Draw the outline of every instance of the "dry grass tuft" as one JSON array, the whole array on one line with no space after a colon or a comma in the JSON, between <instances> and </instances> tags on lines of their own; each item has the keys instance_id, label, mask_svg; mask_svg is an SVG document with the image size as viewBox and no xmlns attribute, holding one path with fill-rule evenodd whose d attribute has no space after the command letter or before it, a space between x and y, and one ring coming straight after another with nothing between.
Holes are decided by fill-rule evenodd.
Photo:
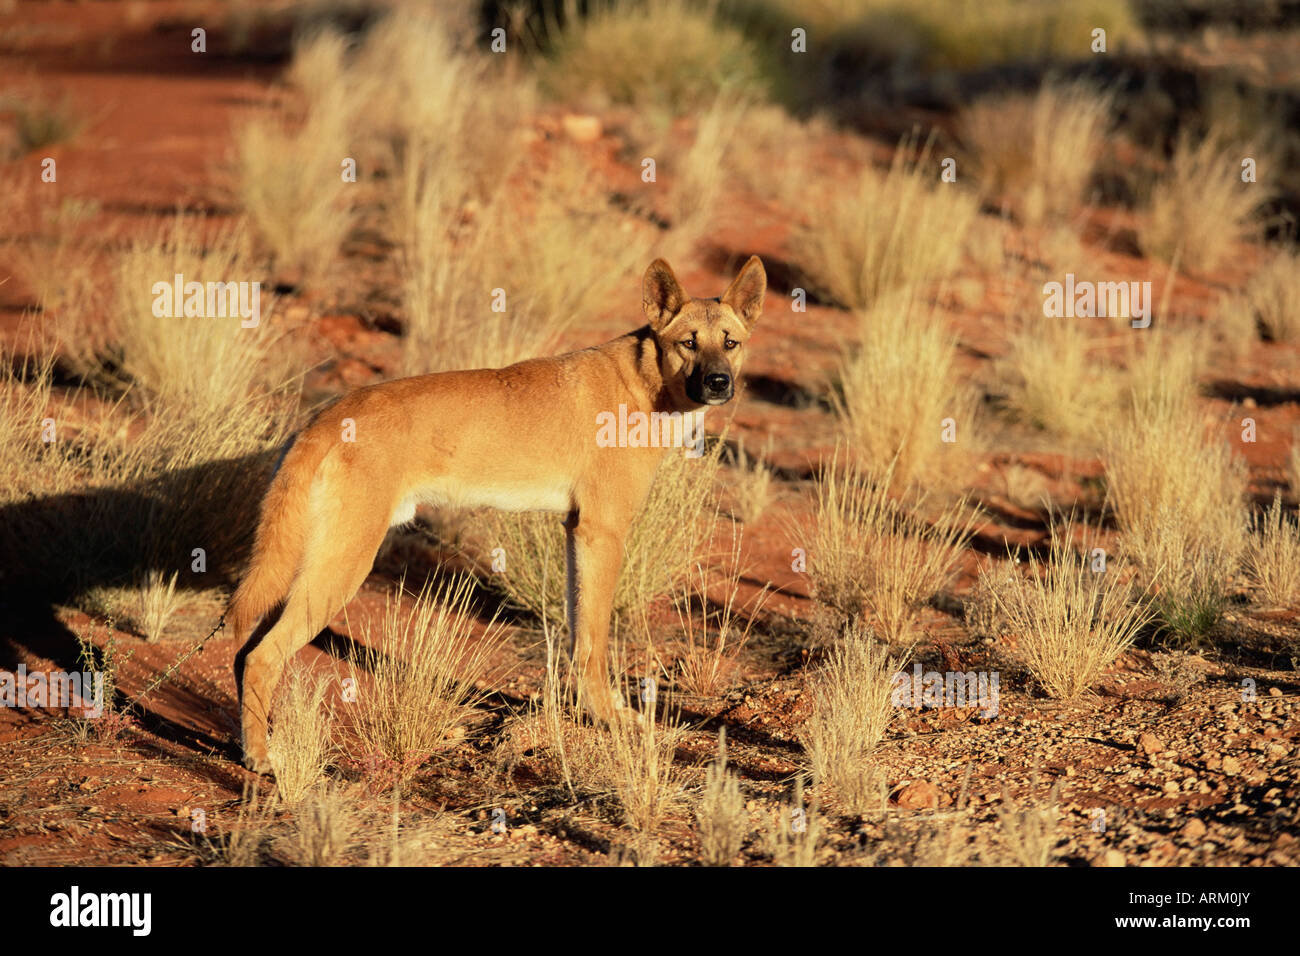
<instances>
[{"instance_id":1,"label":"dry grass tuft","mask_svg":"<svg viewBox=\"0 0 1300 956\"><path fill-rule=\"evenodd\" d=\"M1211 441L1186 392L1148 382L1147 393L1135 392L1133 411L1113 428L1106 442L1107 476L1110 502L1120 528L1122 551L1137 564L1155 591L1155 603L1164 626L1180 640L1193 641L1205 636L1219 620L1233 574L1245 547L1246 515L1245 508L1246 466L1223 441Z\"/></svg>"},{"instance_id":2,"label":"dry grass tuft","mask_svg":"<svg viewBox=\"0 0 1300 956\"><path fill-rule=\"evenodd\" d=\"M834 793L848 814L859 814L876 807L879 795L878 782L870 764L870 755L887 730L895 712L892 701L893 676L906 664L905 656L892 656L864 627L849 627L828 654L827 660L809 681L814 707L799 736L811 760L814 781Z\"/></svg>"},{"instance_id":3,"label":"dry grass tuft","mask_svg":"<svg viewBox=\"0 0 1300 956\"><path fill-rule=\"evenodd\" d=\"M339 784L323 783L304 794L295 811L293 829L289 838L290 854L298 865L313 867L328 867L344 865L362 824L354 799Z\"/></svg>"},{"instance_id":4,"label":"dry grass tuft","mask_svg":"<svg viewBox=\"0 0 1300 956\"><path fill-rule=\"evenodd\" d=\"M660 167L658 178L668 186L666 209L670 230L662 252L671 257L690 257L698 240L711 235L726 212L722 202L725 188L733 177L738 155L745 152L748 145L748 125L753 108L749 101L733 93L724 93L698 112L694 136L679 165L669 162ZM669 160L671 155L666 148L658 154Z\"/></svg>"},{"instance_id":5,"label":"dry grass tuft","mask_svg":"<svg viewBox=\"0 0 1300 956\"><path fill-rule=\"evenodd\" d=\"M13 124L13 143L10 151L15 159L39 149L76 139L85 126L86 120L76 109L67 95L59 97L50 92L35 90L12 90L0 98L0 113L9 113Z\"/></svg>"},{"instance_id":6,"label":"dry grass tuft","mask_svg":"<svg viewBox=\"0 0 1300 956\"><path fill-rule=\"evenodd\" d=\"M301 124L293 124L282 118L259 118L244 125L235 133L234 173L236 193L254 228L272 254L277 274L292 280L315 280L328 271L352 227L354 217L349 190L357 188L343 179L343 160L350 156L347 106L341 102L316 105Z\"/></svg>"},{"instance_id":7,"label":"dry grass tuft","mask_svg":"<svg viewBox=\"0 0 1300 956\"><path fill-rule=\"evenodd\" d=\"M1127 358L1127 381L1122 384L1126 410L1133 415L1169 415L1183 418L1193 415L1198 391L1198 380L1211 361L1210 342L1203 328L1153 330L1141 340L1144 347L1132 349Z\"/></svg>"},{"instance_id":8,"label":"dry grass tuft","mask_svg":"<svg viewBox=\"0 0 1300 956\"><path fill-rule=\"evenodd\" d=\"M247 413L251 402L284 385L291 373L293 357L279 340L271 290L259 289L259 318L254 327L244 327L241 315L205 316L158 314L155 283L172 284L175 274L183 275L185 283L218 283L259 282L263 279L251 257L246 234L240 227L208 228L201 219L178 215L151 237L135 239L118 260L111 326L121 372L138 390L145 404L153 410L160 406L198 417ZM185 303L171 303L178 314Z\"/></svg>"},{"instance_id":9,"label":"dry grass tuft","mask_svg":"<svg viewBox=\"0 0 1300 956\"><path fill-rule=\"evenodd\" d=\"M1219 347L1229 356L1238 359L1248 355L1253 345L1260 338L1256 310L1246 293L1229 293L1220 298L1213 319L1213 330Z\"/></svg>"},{"instance_id":10,"label":"dry grass tuft","mask_svg":"<svg viewBox=\"0 0 1300 956\"><path fill-rule=\"evenodd\" d=\"M765 834L767 851L778 867L812 867L817 865L823 848L825 828L817 799L805 807L804 797L804 777L800 775L796 777L792 802L781 807L770 823L770 828Z\"/></svg>"},{"instance_id":11,"label":"dry grass tuft","mask_svg":"<svg viewBox=\"0 0 1300 956\"><path fill-rule=\"evenodd\" d=\"M213 822L217 830L216 839L204 833L199 844L205 856L217 865L240 867L265 865L275 833L275 796L263 796L258 783L245 783L234 821L228 824L218 815Z\"/></svg>"},{"instance_id":12,"label":"dry grass tuft","mask_svg":"<svg viewBox=\"0 0 1300 956\"><path fill-rule=\"evenodd\" d=\"M905 289L947 276L963 250L965 236L979 212L977 198L957 185L941 183L935 175L929 145L918 150L913 142L903 141L896 152L888 171L883 174L868 166L863 168L855 188L846 194L842 188L813 187L804 194L810 217L797 227L791 240L794 258L815 292L844 306L859 309L871 308L889 289Z\"/></svg>"},{"instance_id":13,"label":"dry grass tuft","mask_svg":"<svg viewBox=\"0 0 1300 956\"><path fill-rule=\"evenodd\" d=\"M1091 337L1079 320L1037 316L1022 323L1011 336L1007 357L1000 363L1000 379L1008 384L1007 404L1020 419L1037 428L1076 442L1092 443L1098 440L1118 402L1117 381L1119 371L1102 365L1090 353Z\"/></svg>"},{"instance_id":14,"label":"dry grass tuft","mask_svg":"<svg viewBox=\"0 0 1300 956\"><path fill-rule=\"evenodd\" d=\"M1051 788L1046 804L1017 803L1004 785L1002 804L997 808L1002 830L1002 848L1015 865L1038 868L1050 866L1056 860L1061 816L1059 809L1059 782Z\"/></svg>"},{"instance_id":15,"label":"dry grass tuft","mask_svg":"<svg viewBox=\"0 0 1300 956\"><path fill-rule=\"evenodd\" d=\"M1300 523L1295 516L1284 514L1279 493L1267 512L1255 515L1252 520L1252 535L1246 551L1246 565L1248 572L1269 602L1275 605L1288 605L1300 603Z\"/></svg>"},{"instance_id":16,"label":"dry grass tuft","mask_svg":"<svg viewBox=\"0 0 1300 956\"><path fill-rule=\"evenodd\" d=\"M531 113L535 97L530 83L496 56L477 54L458 45L456 33L435 15L404 4L368 31L356 51L339 60L335 42L327 37L307 41L298 50L290 76L307 92L312 110L327 109L339 102L353 119L353 139L361 168L372 168L393 186L383 196L391 237L401 242L409 231L411 177L427 174L447 182L446 189L461 190L463 199L483 199L503 182L522 157L518 141L521 119Z\"/></svg>"},{"instance_id":17,"label":"dry grass tuft","mask_svg":"<svg viewBox=\"0 0 1300 956\"><path fill-rule=\"evenodd\" d=\"M554 351L568 327L610 308L618 290L650 251L650 227L615 214L591 173L588 162L576 149L560 149L522 185L529 197L523 205L512 191L502 187L477 206L463 205L464 187L436 167L405 173L411 214L402 258L404 307L407 319L404 365L409 374L460 368L499 367Z\"/></svg>"},{"instance_id":18,"label":"dry grass tuft","mask_svg":"<svg viewBox=\"0 0 1300 956\"><path fill-rule=\"evenodd\" d=\"M1019 635L1019 649L1030 671L1051 697L1072 700L1093 686L1148 622L1151 614L1145 605L1130 600L1130 589L1113 564L1104 571L1093 570L1094 565L1072 550L1073 527L1069 523L1054 527L1050 557L1045 567L1031 553L1025 575L1007 575L993 595L1011 630Z\"/></svg>"},{"instance_id":19,"label":"dry grass tuft","mask_svg":"<svg viewBox=\"0 0 1300 956\"><path fill-rule=\"evenodd\" d=\"M1089 83L1048 81L1035 94L1013 94L983 98L966 109L961 118L960 137L972 155L976 171L986 189L1012 205L1020 221L1030 226L1068 216L1085 196L1106 132L1112 104L1111 96L1099 94Z\"/></svg>"},{"instance_id":20,"label":"dry grass tuft","mask_svg":"<svg viewBox=\"0 0 1300 956\"><path fill-rule=\"evenodd\" d=\"M137 622L146 641L153 642L160 640L172 616L182 603L175 592L179 573L173 571L169 578L160 569L148 569L139 584Z\"/></svg>"},{"instance_id":21,"label":"dry grass tuft","mask_svg":"<svg viewBox=\"0 0 1300 956\"><path fill-rule=\"evenodd\" d=\"M644 710L624 708L611 726L592 726L584 722L577 706L572 672L563 675L554 631L544 625L547 650L546 680L530 714L514 723L514 750L542 752L573 799L579 796L613 796L618 802L624 824L632 831L632 856L639 865L653 865L657 857L657 830L681 802L684 772L674 765L674 757L689 728L669 717L670 705L660 700L658 684L642 686ZM616 672L626 673L625 659L616 645L612 652ZM663 709L657 718L656 707Z\"/></svg>"},{"instance_id":22,"label":"dry grass tuft","mask_svg":"<svg viewBox=\"0 0 1300 956\"><path fill-rule=\"evenodd\" d=\"M324 675L312 675L309 668L295 661L290 665L274 711L275 717L270 733L269 754L280 798L286 805L295 806L317 789L334 758L335 748L332 740L335 715L327 702L332 680Z\"/></svg>"},{"instance_id":23,"label":"dry grass tuft","mask_svg":"<svg viewBox=\"0 0 1300 956\"><path fill-rule=\"evenodd\" d=\"M622 809L625 824L634 831L638 862L645 866L654 862L657 844L656 831L682 799L683 772L673 762L676 750L685 738L688 727L669 720L665 706L663 719L656 718L652 705L639 715L628 713L607 728L591 731L599 760L597 774L615 794Z\"/></svg>"},{"instance_id":24,"label":"dry grass tuft","mask_svg":"<svg viewBox=\"0 0 1300 956\"><path fill-rule=\"evenodd\" d=\"M1187 136L1180 137L1164 176L1154 184L1137 239L1144 253L1193 272L1213 272L1231 256L1235 246L1257 232L1256 212L1268 195L1260 184L1241 182L1241 159L1251 151L1224 141L1213 132L1196 144Z\"/></svg>"},{"instance_id":25,"label":"dry grass tuft","mask_svg":"<svg viewBox=\"0 0 1300 956\"><path fill-rule=\"evenodd\" d=\"M947 485L965 471L976 444L975 428L976 396L970 386L957 380L955 340L936 310L910 292L897 297L890 296L859 319L861 346L847 355L840 367L831 398L843 423L844 434L857 460L874 470L890 469L890 480L901 489L923 480L929 484Z\"/></svg>"},{"instance_id":26,"label":"dry grass tuft","mask_svg":"<svg viewBox=\"0 0 1300 956\"><path fill-rule=\"evenodd\" d=\"M302 95L307 103L314 107L337 96L347 88L349 40L345 35L330 26L300 36L294 45L291 62L285 72L285 81Z\"/></svg>"},{"instance_id":27,"label":"dry grass tuft","mask_svg":"<svg viewBox=\"0 0 1300 956\"><path fill-rule=\"evenodd\" d=\"M679 115L704 107L724 91L738 91L751 95L762 94L765 85L759 69L757 51L743 33L717 16L717 0L694 4L688 0L645 0L635 3L601 4L585 17L574 14L555 41L542 74L543 87L554 97L569 102L586 98L598 107L611 103L665 109Z\"/></svg>"},{"instance_id":28,"label":"dry grass tuft","mask_svg":"<svg viewBox=\"0 0 1300 956\"><path fill-rule=\"evenodd\" d=\"M880 635L890 643L904 644L909 642L917 609L951 583L962 552L972 532L974 517L961 501L943 510L931 524L889 496L889 474L877 481L854 472L840 472L837 455L822 470L817 482L817 523L808 553L808 570L817 599L838 613L842 620L852 621L869 612ZM803 528L791 528L791 538L797 545L804 536Z\"/></svg>"},{"instance_id":29,"label":"dry grass tuft","mask_svg":"<svg viewBox=\"0 0 1300 956\"><path fill-rule=\"evenodd\" d=\"M969 629L977 636L998 638L1008 630L1010 622L998 602L998 594L1014 586L1019 575L1019 559L1011 559L1001 562L997 562L979 572L976 583L964 606L964 619Z\"/></svg>"},{"instance_id":30,"label":"dry grass tuft","mask_svg":"<svg viewBox=\"0 0 1300 956\"><path fill-rule=\"evenodd\" d=\"M1255 274L1247 285L1244 294L1266 337L1273 342L1300 343L1300 254L1291 250L1281 250L1271 256L1260 271Z\"/></svg>"},{"instance_id":31,"label":"dry grass tuft","mask_svg":"<svg viewBox=\"0 0 1300 956\"><path fill-rule=\"evenodd\" d=\"M1300 430L1293 434L1292 446L1289 459L1289 481L1293 496L1300 500Z\"/></svg>"},{"instance_id":32,"label":"dry grass tuft","mask_svg":"<svg viewBox=\"0 0 1300 956\"><path fill-rule=\"evenodd\" d=\"M747 608L738 608L736 603L744 570L741 565L739 536L733 527L732 549L727 563L715 568L707 568L703 562L697 562L693 571L677 592L676 608L685 638L685 649L677 659L677 684L688 693L708 697L718 696L736 675L739 656L769 595L766 585L749 603ZM716 594L720 589L723 596L710 602L710 590ZM710 617L713 621L714 637L709 637ZM743 625L738 619L742 610L746 616ZM710 603L715 608L710 615ZM712 581L716 572L718 582Z\"/></svg>"},{"instance_id":33,"label":"dry grass tuft","mask_svg":"<svg viewBox=\"0 0 1300 956\"><path fill-rule=\"evenodd\" d=\"M398 247L401 302L406 325L402 371L409 374L464 368L496 367L555 351L566 329L607 309L622 281L647 257L656 229L611 207L581 149L555 144L544 151L527 146L534 132L526 122L535 95L527 78L500 58L460 48L455 33L434 17L407 7L390 14L368 33L354 54L340 51L337 39L324 34L300 46L291 77L308 95L312 116L352 116L351 133L360 166L375 170L370 179L383 215L379 226Z\"/></svg>"},{"instance_id":34,"label":"dry grass tuft","mask_svg":"<svg viewBox=\"0 0 1300 956\"><path fill-rule=\"evenodd\" d=\"M481 701L485 692L479 688L501 635L493 621L483 636L474 639L471 601L473 588L471 579L461 578L438 587L426 583L409 607L403 607L399 597L389 596L376 640L364 650L358 665L370 674L368 680L358 675L359 697L352 710L352 722L364 761L371 765L371 779L404 783L434 754L455 740L466 713Z\"/></svg>"},{"instance_id":35,"label":"dry grass tuft","mask_svg":"<svg viewBox=\"0 0 1300 956\"><path fill-rule=\"evenodd\" d=\"M735 465L736 477L733 493L737 517L745 524L751 524L759 519L767 509L772 497L775 472L762 458L754 457L747 453L742 439L737 445L737 453ZM770 454L770 440L766 454Z\"/></svg>"},{"instance_id":36,"label":"dry grass tuft","mask_svg":"<svg viewBox=\"0 0 1300 956\"><path fill-rule=\"evenodd\" d=\"M697 825L705 866L730 866L740 851L748 829L748 818L738 776L727 769L727 756L725 727L721 727L718 734L718 757L706 770L704 787L696 813Z\"/></svg>"},{"instance_id":37,"label":"dry grass tuft","mask_svg":"<svg viewBox=\"0 0 1300 956\"><path fill-rule=\"evenodd\" d=\"M102 321L90 321L88 316L96 313L98 298L102 293L104 261L88 241L88 237L112 235L97 202L66 198L57 204L42 204L39 210L39 235L14 239L5 249L6 262L17 279L30 290L40 314L40 323L51 344L76 374L92 377L97 373L106 338ZM20 208L25 214L40 197L31 187L13 183L2 184L17 220Z\"/></svg>"}]
</instances>

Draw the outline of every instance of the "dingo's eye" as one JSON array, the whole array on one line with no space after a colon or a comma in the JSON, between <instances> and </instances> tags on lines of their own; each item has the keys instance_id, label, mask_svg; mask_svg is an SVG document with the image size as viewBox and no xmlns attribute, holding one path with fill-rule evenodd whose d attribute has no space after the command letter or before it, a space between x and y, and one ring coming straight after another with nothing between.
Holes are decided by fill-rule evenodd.
<instances>
[{"instance_id":1,"label":"dingo's eye","mask_svg":"<svg viewBox=\"0 0 1300 956\"><path fill-rule=\"evenodd\" d=\"M740 343L727 336L724 341L724 348L727 350L732 350L737 347Z\"/></svg>"},{"instance_id":2,"label":"dingo's eye","mask_svg":"<svg viewBox=\"0 0 1300 956\"><path fill-rule=\"evenodd\" d=\"M689 340L682 340L678 344L691 351L695 351L697 347L695 339L693 338Z\"/></svg>"}]
</instances>

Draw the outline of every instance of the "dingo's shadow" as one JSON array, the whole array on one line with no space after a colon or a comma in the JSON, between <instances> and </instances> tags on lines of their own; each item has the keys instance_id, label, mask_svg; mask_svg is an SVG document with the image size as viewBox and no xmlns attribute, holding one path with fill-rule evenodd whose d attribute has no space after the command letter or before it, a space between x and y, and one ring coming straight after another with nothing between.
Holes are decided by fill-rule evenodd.
<instances>
[{"instance_id":1,"label":"dingo's shadow","mask_svg":"<svg viewBox=\"0 0 1300 956\"><path fill-rule=\"evenodd\" d=\"M93 605L97 590L141 585L151 574L165 585L175 575L175 590L192 592L230 585L246 560L254 532L260 499L279 456L279 448L185 467L123 486L29 495L26 499L0 507L0 612L5 623L0 634L0 667L12 669L25 654L49 660L62 670L81 669L76 636L58 617L60 607ZM74 447L61 452L65 458L92 454L91 449Z\"/></svg>"}]
</instances>

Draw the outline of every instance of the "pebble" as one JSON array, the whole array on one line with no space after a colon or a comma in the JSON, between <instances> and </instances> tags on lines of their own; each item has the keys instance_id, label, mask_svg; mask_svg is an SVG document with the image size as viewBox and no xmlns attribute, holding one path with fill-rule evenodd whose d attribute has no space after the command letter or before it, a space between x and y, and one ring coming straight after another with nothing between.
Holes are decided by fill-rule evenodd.
<instances>
[{"instance_id":1,"label":"pebble","mask_svg":"<svg viewBox=\"0 0 1300 956\"><path fill-rule=\"evenodd\" d=\"M567 114L561 120L562 127L566 135L575 142L582 143L589 143L600 139L603 132L602 124L599 118L591 115Z\"/></svg>"},{"instance_id":2,"label":"pebble","mask_svg":"<svg viewBox=\"0 0 1300 956\"><path fill-rule=\"evenodd\" d=\"M1138 752L1149 755L1159 753L1165 749L1165 745L1160 739L1150 732L1144 732L1139 736L1137 747Z\"/></svg>"},{"instance_id":3,"label":"pebble","mask_svg":"<svg viewBox=\"0 0 1300 956\"><path fill-rule=\"evenodd\" d=\"M921 780L911 782L899 790L894 797L898 807L908 809L938 809L941 797L941 793L935 785L927 781Z\"/></svg>"}]
</instances>

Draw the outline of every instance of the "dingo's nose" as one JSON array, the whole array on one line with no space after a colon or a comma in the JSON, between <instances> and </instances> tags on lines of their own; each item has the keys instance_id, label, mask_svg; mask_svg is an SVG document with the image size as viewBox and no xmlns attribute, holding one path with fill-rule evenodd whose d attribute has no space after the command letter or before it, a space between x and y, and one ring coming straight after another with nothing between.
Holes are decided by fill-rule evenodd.
<instances>
[{"instance_id":1,"label":"dingo's nose","mask_svg":"<svg viewBox=\"0 0 1300 956\"><path fill-rule=\"evenodd\" d=\"M705 376L704 382L707 389L714 393L724 393L730 390L731 386L731 376L724 373L712 373Z\"/></svg>"}]
</instances>

